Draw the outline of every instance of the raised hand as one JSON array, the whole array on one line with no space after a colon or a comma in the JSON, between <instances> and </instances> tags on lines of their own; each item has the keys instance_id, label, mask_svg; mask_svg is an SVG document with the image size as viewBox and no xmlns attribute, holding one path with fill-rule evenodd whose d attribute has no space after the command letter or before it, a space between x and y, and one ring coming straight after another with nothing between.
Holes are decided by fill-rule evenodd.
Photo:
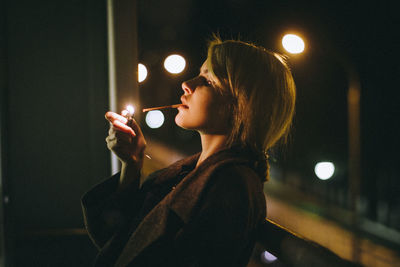
<instances>
[{"instance_id":1,"label":"raised hand","mask_svg":"<svg viewBox=\"0 0 400 267\"><path fill-rule=\"evenodd\" d=\"M143 165L144 151L146 147L146 142L142 132L135 120L130 121L130 125L127 125L128 119L123 116L110 111L105 114L105 118L110 122L109 134L106 139L107 146L118 158L122 162L121 177L120 182L124 184L133 180L138 176L140 176L140 172Z\"/></svg>"}]
</instances>

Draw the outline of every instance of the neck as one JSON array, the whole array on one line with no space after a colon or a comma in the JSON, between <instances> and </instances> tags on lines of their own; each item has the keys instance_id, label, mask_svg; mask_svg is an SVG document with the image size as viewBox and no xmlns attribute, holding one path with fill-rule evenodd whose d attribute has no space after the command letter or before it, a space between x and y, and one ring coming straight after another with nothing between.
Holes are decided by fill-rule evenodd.
<instances>
[{"instance_id":1,"label":"neck","mask_svg":"<svg viewBox=\"0 0 400 267\"><path fill-rule=\"evenodd\" d=\"M206 159L213 154L225 148L226 146L227 136L225 135L211 134L200 134L202 147L202 151L199 158L197 163L196 166L197 167Z\"/></svg>"}]
</instances>

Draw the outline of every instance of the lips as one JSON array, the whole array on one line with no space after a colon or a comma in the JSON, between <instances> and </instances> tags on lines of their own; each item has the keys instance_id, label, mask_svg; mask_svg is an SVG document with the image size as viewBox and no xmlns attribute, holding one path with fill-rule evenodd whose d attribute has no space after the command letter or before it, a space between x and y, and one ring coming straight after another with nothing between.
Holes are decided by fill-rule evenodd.
<instances>
[{"instance_id":1,"label":"lips","mask_svg":"<svg viewBox=\"0 0 400 267\"><path fill-rule=\"evenodd\" d=\"M186 101L183 95L182 95L180 99L182 103L183 104L179 107L181 108L188 109L189 107L186 103Z\"/></svg>"},{"instance_id":2,"label":"lips","mask_svg":"<svg viewBox=\"0 0 400 267\"><path fill-rule=\"evenodd\" d=\"M189 109L190 108L186 105L183 104L179 106L178 109L179 110Z\"/></svg>"}]
</instances>

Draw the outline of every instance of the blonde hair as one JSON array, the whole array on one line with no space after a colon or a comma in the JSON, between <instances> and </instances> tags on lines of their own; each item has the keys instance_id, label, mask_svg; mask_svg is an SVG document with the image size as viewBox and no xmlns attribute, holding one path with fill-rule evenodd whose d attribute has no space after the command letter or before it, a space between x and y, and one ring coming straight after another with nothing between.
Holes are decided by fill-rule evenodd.
<instances>
[{"instance_id":1,"label":"blonde hair","mask_svg":"<svg viewBox=\"0 0 400 267\"><path fill-rule=\"evenodd\" d=\"M228 140L228 147L238 143L249 147L268 156L267 151L281 139L286 138L290 128L295 108L295 84L290 70L286 62L285 56L269 51L262 47L240 41L230 40L224 41L214 36L213 40L209 42L208 51L208 68L211 73L221 84L217 89L221 94L227 96L232 114L231 123L231 130ZM267 167L266 177L268 180L269 174Z\"/></svg>"}]
</instances>

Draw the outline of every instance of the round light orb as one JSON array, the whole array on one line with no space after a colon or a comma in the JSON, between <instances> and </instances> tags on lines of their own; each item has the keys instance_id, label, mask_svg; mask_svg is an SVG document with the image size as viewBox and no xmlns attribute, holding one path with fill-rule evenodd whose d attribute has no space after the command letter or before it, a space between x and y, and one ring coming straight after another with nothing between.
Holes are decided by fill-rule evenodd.
<instances>
[{"instance_id":1,"label":"round light orb","mask_svg":"<svg viewBox=\"0 0 400 267\"><path fill-rule=\"evenodd\" d=\"M305 45L303 40L299 36L292 34L286 34L282 39L282 44L286 51L293 54L298 54L304 51Z\"/></svg>"},{"instance_id":2,"label":"round light orb","mask_svg":"<svg viewBox=\"0 0 400 267\"><path fill-rule=\"evenodd\" d=\"M272 254L267 251L265 251L261 253L261 260L263 263L267 263L268 264L273 262L277 260L277 257L276 257Z\"/></svg>"},{"instance_id":3,"label":"round light orb","mask_svg":"<svg viewBox=\"0 0 400 267\"><path fill-rule=\"evenodd\" d=\"M319 179L324 180L330 179L333 175L335 171L335 167L333 163L331 162L320 162L316 164L314 170L316 175Z\"/></svg>"},{"instance_id":4,"label":"round light orb","mask_svg":"<svg viewBox=\"0 0 400 267\"><path fill-rule=\"evenodd\" d=\"M173 74L178 74L182 72L185 68L186 64L186 60L181 56L176 54L174 54L167 57L164 62L164 66L167 71Z\"/></svg>"},{"instance_id":5,"label":"round light orb","mask_svg":"<svg viewBox=\"0 0 400 267\"><path fill-rule=\"evenodd\" d=\"M140 83L144 81L147 77L148 72L146 66L140 63L138 65L138 82Z\"/></svg>"},{"instance_id":6,"label":"round light orb","mask_svg":"<svg viewBox=\"0 0 400 267\"><path fill-rule=\"evenodd\" d=\"M146 123L150 128L154 129L158 128L162 126L164 122L164 116L162 112L158 110L152 110L154 111L149 111L146 115L145 119Z\"/></svg>"}]
</instances>

